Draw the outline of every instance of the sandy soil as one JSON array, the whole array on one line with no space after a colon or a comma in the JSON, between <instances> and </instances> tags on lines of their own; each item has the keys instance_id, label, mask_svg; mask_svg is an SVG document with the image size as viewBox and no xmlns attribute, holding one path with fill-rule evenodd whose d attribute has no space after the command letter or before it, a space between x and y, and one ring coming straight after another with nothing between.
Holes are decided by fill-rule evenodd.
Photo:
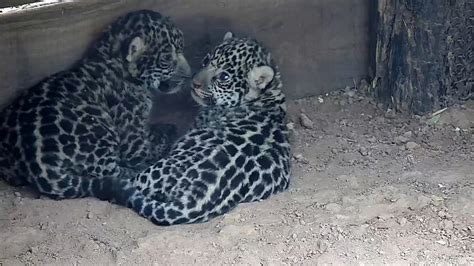
<instances>
[{"instance_id":1,"label":"sandy soil","mask_svg":"<svg viewBox=\"0 0 474 266\"><path fill-rule=\"evenodd\" d=\"M347 90L333 95L290 102L290 112L295 126L294 137L294 168L291 187L288 191L262 202L242 205L230 213L203 224L163 227L154 226L128 209L93 199L55 201L40 197L27 189L10 187L0 181L0 265L46 264L51 265L151 265L188 264L211 265L235 264L246 265L387 264L411 264L416 263L474 265L474 185L473 146L473 104L449 109L435 117L403 117L379 110L369 99ZM303 112L309 120L302 118Z\"/></svg>"}]
</instances>

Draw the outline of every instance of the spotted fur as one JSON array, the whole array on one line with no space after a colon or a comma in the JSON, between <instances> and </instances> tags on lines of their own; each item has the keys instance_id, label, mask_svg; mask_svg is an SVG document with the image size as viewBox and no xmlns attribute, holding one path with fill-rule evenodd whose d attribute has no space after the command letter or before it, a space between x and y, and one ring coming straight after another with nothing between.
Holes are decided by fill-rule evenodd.
<instances>
[{"instance_id":1,"label":"spotted fur","mask_svg":"<svg viewBox=\"0 0 474 266\"><path fill-rule=\"evenodd\" d=\"M240 203L263 200L274 194L285 190L289 186L290 166L290 147L286 122L286 107L279 73L268 52L255 40L234 38L231 34L227 34L223 42L214 49L203 61L203 67L194 78L192 94L195 100L203 106L200 111L194 127L172 147L170 153L137 176L127 181L122 181L118 188L116 201L131 208L154 223L160 225L169 225L187 223L203 222L229 211Z\"/></svg>"},{"instance_id":2,"label":"spotted fur","mask_svg":"<svg viewBox=\"0 0 474 266\"><path fill-rule=\"evenodd\" d=\"M181 31L173 25L171 21L156 12L144 10L130 13L119 19L108 28L86 56L70 69L51 76L23 93L0 113L0 177L13 185L22 185L29 184L43 194L55 199L95 196L103 199L110 188L108 181L139 172L160 158L169 146L173 138L174 127L153 127L148 124L153 95L161 92L172 93L179 90L190 71L182 52L183 46L183 36Z\"/></svg>"}]
</instances>

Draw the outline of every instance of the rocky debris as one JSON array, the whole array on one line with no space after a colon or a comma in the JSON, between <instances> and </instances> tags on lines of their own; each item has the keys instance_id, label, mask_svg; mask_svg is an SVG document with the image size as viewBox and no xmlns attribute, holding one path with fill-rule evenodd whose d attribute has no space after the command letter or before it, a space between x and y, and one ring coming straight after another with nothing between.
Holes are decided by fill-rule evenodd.
<instances>
[{"instance_id":1,"label":"rocky debris","mask_svg":"<svg viewBox=\"0 0 474 266\"><path fill-rule=\"evenodd\" d=\"M293 157L298 163L307 164L310 162L301 154L295 154Z\"/></svg>"},{"instance_id":2,"label":"rocky debris","mask_svg":"<svg viewBox=\"0 0 474 266\"><path fill-rule=\"evenodd\" d=\"M370 92L370 86L368 82L364 79L362 79L359 84L359 91L366 93Z\"/></svg>"},{"instance_id":3,"label":"rocky debris","mask_svg":"<svg viewBox=\"0 0 474 266\"><path fill-rule=\"evenodd\" d=\"M313 129L314 125L312 120L304 113L301 113L299 119L300 117L300 124L305 128L309 129Z\"/></svg>"},{"instance_id":4,"label":"rocky debris","mask_svg":"<svg viewBox=\"0 0 474 266\"><path fill-rule=\"evenodd\" d=\"M327 241L319 239L318 241L317 239L317 247L319 251L319 252L323 253L327 251L330 245Z\"/></svg>"},{"instance_id":5,"label":"rocky debris","mask_svg":"<svg viewBox=\"0 0 474 266\"><path fill-rule=\"evenodd\" d=\"M457 128L463 129L467 129L474 128L474 108L469 108L469 104L474 106L474 102L472 102L467 104L468 107L462 108L456 107L447 109L447 110L439 114L439 118L437 124L442 126L447 125Z\"/></svg>"},{"instance_id":6,"label":"rocky debris","mask_svg":"<svg viewBox=\"0 0 474 266\"><path fill-rule=\"evenodd\" d=\"M346 87L345 92L346 90L345 95L346 95L351 98L355 96L356 92L349 87Z\"/></svg>"},{"instance_id":7,"label":"rocky debris","mask_svg":"<svg viewBox=\"0 0 474 266\"><path fill-rule=\"evenodd\" d=\"M377 142L377 138L375 137L371 137L366 140L370 143L376 143Z\"/></svg>"},{"instance_id":8,"label":"rocky debris","mask_svg":"<svg viewBox=\"0 0 474 266\"><path fill-rule=\"evenodd\" d=\"M389 110L388 108L384 115L385 118L390 119L395 119L397 117L396 112L392 109L389 108Z\"/></svg>"},{"instance_id":9,"label":"rocky debris","mask_svg":"<svg viewBox=\"0 0 474 266\"><path fill-rule=\"evenodd\" d=\"M405 148L410 151L412 151L420 147L420 145L414 142L410 141L405 144Z\"/></svg>"},{"instance_id":10,"label":"rocky debris","mask_svg":"<svg viewBox=\"0 0 474 266\"><path fill-rule=\"evenodd\" d=\"M334 203L328 203L325 207L325 209L331 212L331 213L335 213L340 212L340 211L342 207L340 204Z\"/></svg>"},{"instance_id":11,"label":"rocky debris","mask_svg":"<svg viewBox=\"0 0 474 266\"><path fill-rule=\"evenodd\" d=\"M408 221L405 217L402 217L397 220L397 222L401 225L399 226L404 226L406 225Z\"/></svg>"},{"instance_id":12,"label":"rocky debris","mask_svg":"<svg viewBox=\"0 0 474 266\"><path fill-rule=\"evenodd\" d=\"M406 132L402 135L406 138L411 139L413 134L412 131L408 131Z\"/></svg>"},{"instance_id":13,"label":"rocky debris","mask_svg":"<svg viewBox=\"0 0 474 266\"><path fill-rule=\"evenodd\" d=\"M398 136L394 138L394 143L398 145L406 144L406 143L410 141L410 139L404 136Z\"/></svg>"},{"instance_id":14,"label":"rocky debris","mask_svg":"<svg viewBox=\"0 0 474 266\"><path fill-rule=\"evenodd\" d=\"M369 154L368 150L366 149L368 148L362 147L359 148L359 153L363 156L368 156Z\"/></svg>"}]
</instances>

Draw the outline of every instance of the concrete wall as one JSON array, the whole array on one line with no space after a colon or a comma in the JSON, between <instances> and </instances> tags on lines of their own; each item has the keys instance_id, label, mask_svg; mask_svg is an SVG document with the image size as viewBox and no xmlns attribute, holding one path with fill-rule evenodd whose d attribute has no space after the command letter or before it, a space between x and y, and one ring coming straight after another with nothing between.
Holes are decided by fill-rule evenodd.
<instances>
[{"instance_id":1,"label":"concrete wall","mask_svg":"<svg viewBox=\"0 0 474 266\"><path fill-rule=\"evenodd\" d=\"M186 54L195 67L206 52L220 40L226 31L231 30L238 34L248 35L257 38L271 49L280 66L286 84L285 89L290 99L319 94L330 90L347 86L368 74L368 0L241 0L237 1L221 0L207 0L191 1L187 0L95 1L90 0L77 3L66 3L25 11L20 13L0 14L0 104L7 102L19 91L32 85L50 74L65 69L81 56L91 42L97 38L104 27L121 15L129 11L144 8L156 10L171 17L184 31L187 44Z\"/></svg>"}]
</instances>

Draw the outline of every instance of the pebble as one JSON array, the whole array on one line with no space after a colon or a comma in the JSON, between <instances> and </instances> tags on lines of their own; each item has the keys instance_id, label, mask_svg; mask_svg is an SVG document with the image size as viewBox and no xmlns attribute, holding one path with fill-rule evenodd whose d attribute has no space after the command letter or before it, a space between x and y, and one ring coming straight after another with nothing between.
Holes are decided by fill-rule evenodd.
<instances>
[{"instance_id":1,"label":"pebble","mask_svg":"<svg viewBox=\"0 0 474 266\"><path fill-rule=\"evenodd\" d=\"M304 164L308 164L310 162L301 154L295 154L294 157L295 160L300 163Z\"/></svg>"},{"instance_id":2,"label":"pebble","mask_svg":"<svg viewBox=\"0 0 474 266\"><path fill-rule=\"evenodd\" d=\"M370 86L366 80L364 79L362 79L359 84L359 89L363 92L368 92L369 90L369 86Z\"/></svg>"},{"instance_id":3,"label":"pebble","mask_svg":"<svg viewBox=\"0 0 474 266\"><path fill-rule=\"evenodd\" d=\"M302 113L300 115L300 122L302 126L309 129L313 129L314 125L313 122L306 114Z\"/></svg>"},{"instance_id":4,"label":"pebble","mask_svg":"<svg viewBox=\"0 0 474 266\"><path fill-rule=\"evenodd\" d=\"M402 226L406 225L407 221L408 222L406 218L402 217L403 218L398 219L398 223Z\"/></svg>"},{"instance_id":5,"label":"pebble","mask_svg":"<svg viewBox=\"0 0 474 266\"><path fill-rule=\"evenodd\" d=\"M346 92L346 95L349 97L354 97L355 96L355 92L356 91L350 90Z\"/></svg>"},{"instance_id":6,"label":"pebble","mask_svg":"<svg viewBox=\"0 0 474 266\"><path fill-rule=\"evenodd\" d=\"M395 111L391 110L393 109L388 109L385 113L385 115L384 113L385 118L390 119L392 119L396 118L396 115Z\"/></svg>"},{"instance_id":7,"label":"pebble","mask_svg":"<svg viewBox=\"0 0 474 266\"><path fill-rule=\"evenodd\" d=\"M325 206L325 209L333 213L336 213L340 211L341 209L341 205L340 205L336 203L330 203Z\"/></svg>"},{"instance_id":8,"label":"pebble","mask_svg":"<svg viewBox=\"0 0 474 266\"><path fill-rule=\"evenodd\" d=\"M448 220L444 220L440 223L440 227L444 229L445 230L452 230L454 227L454 223L452 221Z\"/></svg>"},{"instance_id":9,"label":"pebble","mask_svg":"<svg viewBox=\"0 0 474 266\"><path fill-rule=\"evenodd\" d=\"M410 141L406 143L405 146L406 149L411 151L416 149L420 147L420 145L414 142Z\"/></svg>"},{"instance_id":10,"label":"pebble","mask_svg":"<svg viewBox=\"0 0 474 266\"><path fill-rule=\"evenodd\" d=\"M19 192L14 192L14 194L16 197L20 197L23 195Z\"/></svg>"},{"instance_id":11,"label":"pebble","mask_svg":"<svg viewBox=\"0 0 474 266\"><path fill-rule=\"evenodd\" d=\"M92 217L92 213L88 212L86 216L87 219L91 219Z\"/></svg>"},{"instance_id":12,"label":"pebble","mask_svg":"<svg viewBox=\"0 0 474 266\"><path fill-rule=\"evenodd\" d=\"M368 156L369 154L369 153L365 147L360 147L359 149L359 153L364 156Z\"/></svg>"},{"instance_id":13,"label":"pebble","mask_svg":"<svg viewBox=\"0 0 474 266\"><path fill-rule=\"evenodd\" d=\"M410 141L409 140L407 137L403 136L398 136L394 138L394 142L399 145L402 144L404 144Z\"/></svg>"},{"instance_id":14,"label":"pebble","mask_svg":"<svg viewBox=\"0 0 474 266\"><path fill-rule=\"evenodd\" d=\"M33 246L29 248L28 251L28 252L32 253L36 253L38 250L38 248Z\"/></svg>"},{"instance_id":15,"label":"pebble","mask_svg":"<svg viewBox=\"0 0 474 266\"><path fill-rule=\"evenodd\" d=\"M320 252L322 253L326 251L329 247L329 245L327 241L322 240L318 240L317 242L317 246Z\"/></svg>"},{"instance_id":16,"label":"pebble","mask_svg":"<svg viewBox=\"0 0 474 266\"><path fill-rule=\"evenodd\" d=\"M412 131L408 131L404 133L403 136L410 139L411 138L413 134Z\"/></svg>"},{"instance_id":17,"label":"pebble","mask_svg":"<svg viewBox=\"0 0 474 266\"><path fill-rule=\"evenodd\" d=\"M452 218L452 216L448 213L444 211L440 211L439 210L438 215L440 218L446 218L444 219L448 218Z\"/></svg>"},{"instance_id":18,"label":"pebble","mask_svg":"<svg viewBox=\"0 0 474 266\"><path fill-rule=\"evenodd\" d=\"M374 143L378 140L374 137L372 137L366 140L370 143Z\"/></svg>"},{"instance_id":19,"label":"pebble","mask_svg":"<svg viewBox=\"0 0 474 266\"><path fill-rule=\"evenodd\" d=\"M48 227L48 223L39 223L39 228L40 230L44 230Z\"/></svg>"},{"instance_id":20,"label":"pebble","mask_svg":"<svg viewBox=\"0 0 474 266\"><path fill-rule=\"evenodd\" d=\"M446 245L447 243L447 242L443 240L439 240L435 242L441 245Z\"/></svg>"}]
</instances>

